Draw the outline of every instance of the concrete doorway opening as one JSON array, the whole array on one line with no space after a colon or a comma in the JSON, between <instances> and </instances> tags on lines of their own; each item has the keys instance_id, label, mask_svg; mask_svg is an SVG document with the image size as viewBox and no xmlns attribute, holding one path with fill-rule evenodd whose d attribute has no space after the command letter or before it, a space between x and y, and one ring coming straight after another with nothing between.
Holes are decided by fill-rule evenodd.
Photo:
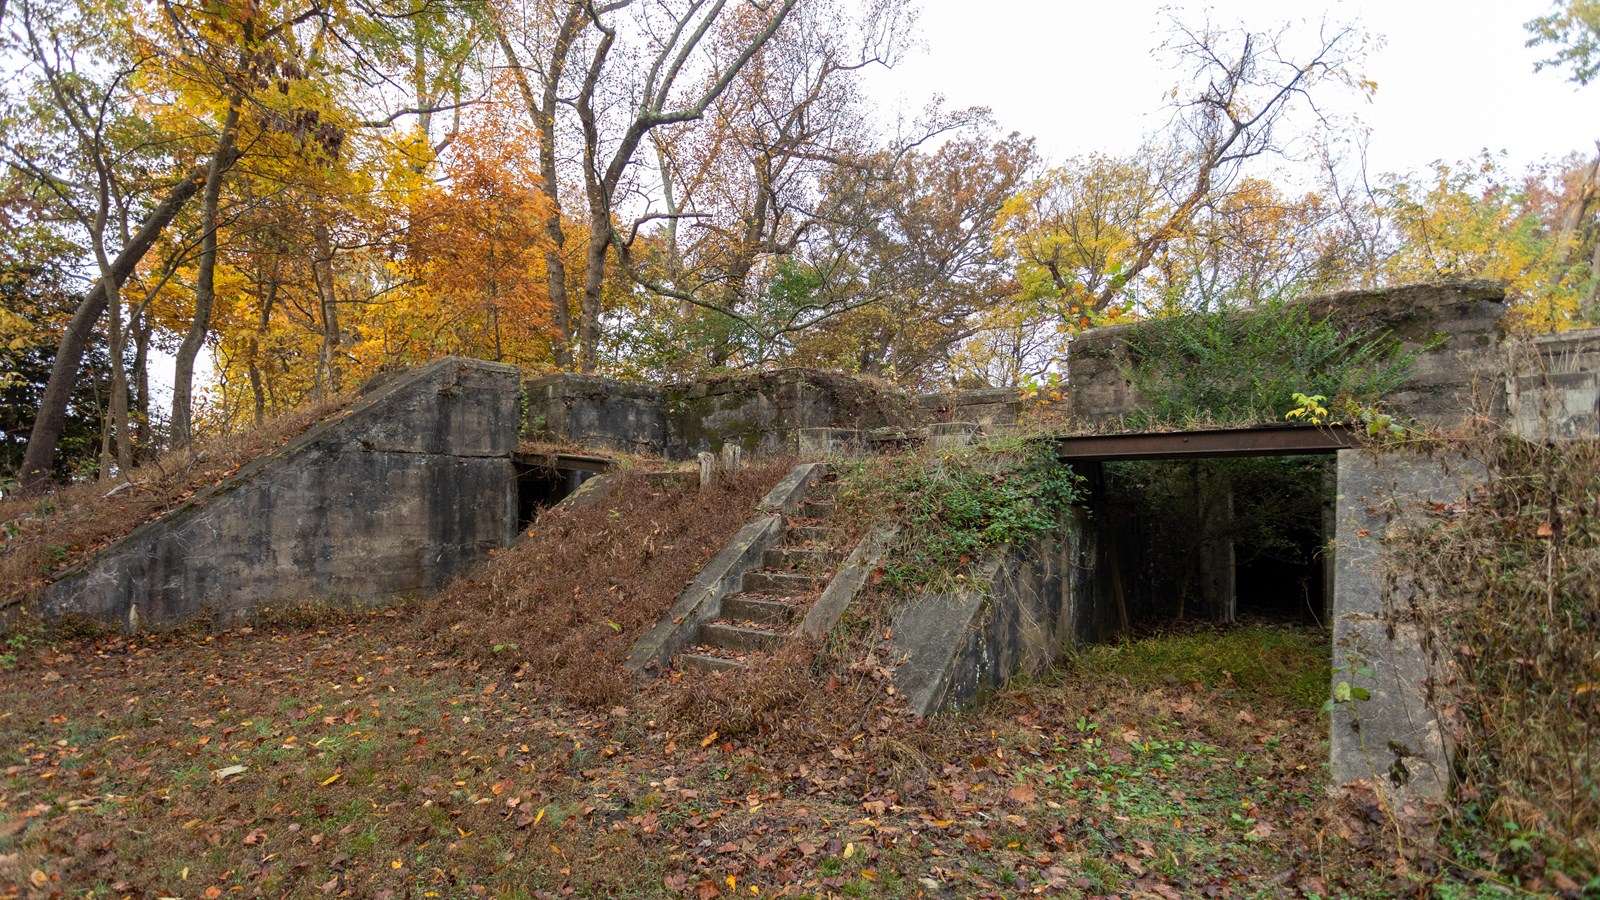
<instances>
[{"instance_id":1,"label":"concrete doorway opening","mask_svg":"<svg viewBox=\"0 0 1600 900\"><path fill-rule=\"evenodd\" d=\"M1176 621L1230 623L1245 619L1320 626L1328 625L1333 575L1328 546L1335 537L1336 451L1353 446L1355 437L1342 427L1263 426L1202 431L1077 436L1057 440L1057 456L1087 477L1092 489L1091 520L1098 544L1097 593L1105 607L1096 617L1104 634Z\"/></svg>"},{"instance_id":2,"label":"concrete doorway opening","mask_svg":"<svg viewBox=\"0 0 1600 900\"><path fill-rule=\"evenodd\" d=\"M516 479L519 531L525 531L541 511L559 503L574 492L587 480L609 470L614 462L608 458L567 454L537 454L517 453L513 458Z\"/></svg>"},{"instance_id":3,"label":"concrete doorway opening","mask_svg":"<svg viewBox=\"0 0 1600 900\"><path fill-rule=\"evenodd\" d=\"M1333 493L1331 456L1278 456L1246 458L1202 458L1105 462L1092 508L1101 521L1102 560L1120 623L1133 627L1184 620L1224 623L1255 619L1317 626L1326 622L1328 562L1324 549L1331 537Z\"/></svg>"}]
</instances>

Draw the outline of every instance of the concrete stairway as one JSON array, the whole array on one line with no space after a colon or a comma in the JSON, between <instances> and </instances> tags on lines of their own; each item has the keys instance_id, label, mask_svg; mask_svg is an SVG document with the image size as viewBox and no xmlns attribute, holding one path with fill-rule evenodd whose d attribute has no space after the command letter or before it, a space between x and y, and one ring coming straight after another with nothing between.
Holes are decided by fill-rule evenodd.
<instances>
[{"instance_id":1,"label":"concrete stairway","mask_svg":"<svg viewBox=\"0 0 1600 900\"><path fill-rule=\"evenodd\" d=\"M782 543L765 551L759 565L743 572L739 593L723 600L716 618L702 623L695 634L693 645L676 655L676 667L691 671L720 671L742 668L761 655L772 651L797 633L797 626L843 562L843 532L834 520L836 483L831 476L813 488L795 514L786 518Z\"/></svg>"}]
</instances>

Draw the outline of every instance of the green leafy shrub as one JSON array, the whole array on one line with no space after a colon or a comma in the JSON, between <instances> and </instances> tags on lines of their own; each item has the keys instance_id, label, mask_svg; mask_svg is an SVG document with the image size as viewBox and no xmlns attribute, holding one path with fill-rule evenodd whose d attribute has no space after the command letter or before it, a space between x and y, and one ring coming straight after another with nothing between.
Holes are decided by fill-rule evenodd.
<instances>
[{"instance_id":1,"label":"green leafy shrub","mask_svg":"<svg viewBox=\"0 0 1600 900\"><path fill-rule=\"evenodd\" d=\"M1142 408L1127 419L1129 427L1144 428L1160 424L1186 425L1202 420L1222 425L1280 422L1297 407L1296 397L1322 396L1336 419L1374 403L1406 381L1418 352L1405 350L1385 331L1368 329L1351 331L1301 305L1274 300L1248 310L1226 309L1152 321L1132 330L1128 341L1131 363L1128 375L1143 399Z\"/></svg>"},{"instance_id":2,"label":"green leafy shrub","mask_svg":"<svg viewBox=\"0 0 1600 900\"><path fill-rule=\"evenodd\" d=\"M1081 478L1054 457L1053 444L1012 440L937 452L875 457L850 463L842 469L840 499L848 516L859 521L898 521L902 532L881 573L885 586L894 592L936 586L960 576L968 566L1002 544L1021 542L1058 527L1063 511L1081 497Z\"/></svg>"}]
</instances>

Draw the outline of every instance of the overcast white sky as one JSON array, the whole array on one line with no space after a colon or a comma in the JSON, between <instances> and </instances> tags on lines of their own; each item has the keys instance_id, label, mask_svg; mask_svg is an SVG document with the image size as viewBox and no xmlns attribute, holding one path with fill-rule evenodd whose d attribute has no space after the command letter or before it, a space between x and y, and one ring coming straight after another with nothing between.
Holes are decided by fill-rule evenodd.
<instances>
[{"instance_id":1,"label":"overcast white sky","mask_svg":"<svg viewBox=\"0 0 1600 900\"><path fill-rule=\"evenodd\" d=\"M1142 135L1163 126L1162 100L1179 77L1151 54L1166 36L1169 7L1189 23L1203 21L1208 9L1213 24L1264 29L1284 22L1353 21L1386 43L1369 54L1365 74L1380 86L1371 103L1345 104L1371 129L1370 168L1375 172L1419 170L1435 159L1458 160L1484 150L1505 151L1512 169L1577 150L1592 152L1600 131L1600 84L1578 89L1559 70L1532 71L1545 48L1527 49L1524 22L1551 9L1551 0L1351 0L1312 3L1295 0L1217 0L1208 4L1141 0L924 0L920 33L927 52L914 52L894 71L873 73L870 90L883 102L899 98L915 109L932 93L942 93L952 106L989 105L1003 128L1035 136L1045 157L1054 162L1091 150L1122 152L1136 148Z\"/></svg>"}]
</instances>

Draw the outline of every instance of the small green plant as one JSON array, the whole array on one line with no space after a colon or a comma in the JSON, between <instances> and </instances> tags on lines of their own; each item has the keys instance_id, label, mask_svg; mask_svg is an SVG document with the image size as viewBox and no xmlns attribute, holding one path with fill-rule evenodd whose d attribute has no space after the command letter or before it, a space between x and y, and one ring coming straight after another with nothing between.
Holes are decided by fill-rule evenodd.
<instances>
[{"instance_id":1,"label":"small green plant","mask_svg":"<svg viewBox=\"0 0 1600 900\"><path fill-rule=\"evenodd\" d=\"M1299 419L1314 425L1322 424L1328 419L1329 411L1325 405L1327 398L1323 395L1318 394L1309 396L1300 392L1294 392L1293 397L1296 406L1287 413L1285 419Z\"/></svg>"},{"instance_id":2,"label":"small green plant","mask_svg":"<svg viewBox=\"0 0 1600 900\"><path fill-rule=\"evenodd\" d=\"M1367 689L1353 686L1348 680L1340 680L1333 684L1331 695L1322 708L1324 713L1331 713L1338 705L1349 704L1370 699L1370 693ZM1355 675L1369 678L1375 673L1371 668L1357 666L1350 670ZM1347 670L1345 667L1335 667L1332 674L1337 675Z\"/></svg>"}]
</instances>

